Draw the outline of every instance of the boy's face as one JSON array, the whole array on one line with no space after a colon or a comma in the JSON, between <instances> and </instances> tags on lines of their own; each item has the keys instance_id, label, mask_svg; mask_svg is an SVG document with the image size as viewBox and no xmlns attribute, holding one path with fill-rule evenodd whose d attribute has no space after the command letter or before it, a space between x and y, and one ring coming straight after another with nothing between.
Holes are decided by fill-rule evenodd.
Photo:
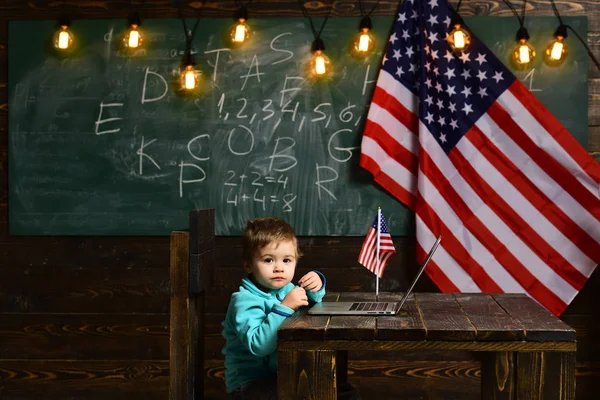
<instances>
[{"instance_id":1,"label":"boy's face","mask_svg":"<svg viewBox=\"0 0 600 400\"><path fill-rule=\"evenodd\" d=\"M261 248L256 251L250 264L246 263L245 268L247 272L252 274L257 283L267 289L279 289L291 282L294 276L297 259L296 244L291 240L289 241L274 241Z\"/></svg>"}]
</instances>

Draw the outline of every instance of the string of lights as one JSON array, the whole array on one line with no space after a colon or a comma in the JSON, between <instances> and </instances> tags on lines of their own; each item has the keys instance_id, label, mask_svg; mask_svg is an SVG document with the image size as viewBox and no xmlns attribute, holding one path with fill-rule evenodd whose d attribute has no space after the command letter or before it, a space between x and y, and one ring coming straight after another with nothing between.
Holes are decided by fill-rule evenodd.
<instances>
[{"instance_id":1,"label":"string of lights","mask_svg":"<svg viewBox=\"0 0 600 400\"><path fill-rule=\"evenodd\" d=\"M58 21L59 28L54 34L52 40L53 45L55 49L61 53L66 53L73 49L74 37L70 29L71 22L65 10L66 0L62 0L60 15Z\"/></svg>"},{"instance_id":2,"label":"string of lights","mask_svg":"<svg viewBox=\"0 0 600 400\"><path fill-rule=\"evenodd\" d=\"M307 65L307 70L308 76L314 79L319 79L327 77L331 75L333 68L331 61L325 54L325 45L321 37L324 28L331 14L333 7L333 2L331 5L325 18L322 23L319 31L316 30L312 19L305 8L302 0L297 0L304 15L309 21L314 39L311 48L313 52L313 56Z\"/></svg>"},{"instance_id":3,"label":"string of lights","mask_svg":"<svg viewBox=\"0 0 600 400\"><path fill-rule=\"evenodd\" d=\"M238 7L234 15L235 22L230 31L230 35L231 42L234 46L238 46L244 44L249 40L250 36L250 28L247 23L248 17L248 11L247 7L254 1L250 0L246 2L242 2L241 0L236 0L236 4Z\"/></svg>"},{"instance_id":4,"label":"string of lights","mask_svg":"<svg viewBox=\"0 0 600 400\"><path fill-rule=\"evenodd\" d=\"M456 9L453 10L453 14L451 19L450 26L453 27L452 31L449 33L447 41L449 47L453 52L458 53L463 52L467 50L469 46L471 41L469 32L463 28L464 23L459 13L460 5L461 7L462 0L459 0Z\"/></svg>"},{"instance_id":5,"label":"string of lights","mask_svg":"<svg viewBox=\"0 0 600 400\"><path fill-rule=\"evenodd\" d=\"M545 50L545 56L546 62L550 65L556 65L562 63L568 54L568 49L564 41L568 36L567 29L574 33L577 38L585 48L588 55L592 60L597 68L600 70L600 64L589 48L586 41L582 39L580 35L570 26L564 24L554 0L551 0L551 4L554 12L559 22L559 25L554 34L554 38Z\"/></svg>"},{"instance_id":6,"label":"string of lights","mask_svg":"<svg viewBox=\"0 0 600 400\"><path fill-rule=\"evenodd\" d=\"M375 40L373 36L370 32L372 28L372 23L370 16L375 9L379 5L379 0L376 2L368 13L365 10L362 0L359 0L359 7L362 17L359 26L359 31L352 42L351 50L353 55L359 58L363 58L371 54L375 46Z\"/></svg>"},{"instance_id":7,"label":"string of lights","mask_svg":"<svg viewBox=\"0 0 600 400\"><path fill-rule=\"evenodd\" d=\"M321 36L332 13L334 3L330 4L328 11L318 31L311 16L305 6L306 0L297 0L303 15L309 22L314 41L311 46L313 54L307 66L308 77L319 79L331 76L333 69L331 61L325 53L325 44ZM566 41L569 30L579 40L596 66L600 71L600 64L585 41L573 27L564 23L554 0L550 0L553 11L559 24L554 33L554 38L544 50L544 60L548 66L556 66L562 64L567 57L569 51ZM520 14L510 0L502 0L520 22L516 35L517 46L511 52L511 60L516 69L526 69L536 57L536 51L529 41L530 36L525 24L527 0L523 0ZM358 58L364 58L371 54L375 47L375 39L371 32L373 28L370 16L381 2L377 0L368 11L363 0L357 0L361 16L358 32L352 39L349 46L351 54ZM181 87L186 91L194 90L199 86L200 72L195 68L196 64L191 49L200 19L199 15L192 30L188 28L180 6L178 10L182 23L186 40L184 56L181 65ZM248 24L248 8L254 0L234 0L237 8L234 14L235 22L229 31L230 45L235 48L247 43L251 36L251 30ZM465 28L460 12L462 0L458 0L456 7L453 11L447 42L450 49L457 54L468 49L471 41L470 34ZM71 52L75 43L74 35L70 29L71 23L65 9L66 0L62 0L58 22L59 29L53 34L52 43L58 54L67 54ZM143 35L139 28L142 23L139 11L146 0L139 0L127 20L128 27L123 35L122 42L124 48L129 50L138 49L143 43ZM207 1L201 1L201 10Z\"/></svg>"},{"instance_id":8,"label":"string of lights","mask_svg":"<svg viewBox=\"0 0 600 400\"><path fill-rule=\"evenodd\" d=\"M123 39L123 44L126 49L136 49L142 46L143 41L143 37L139 29L142 23L139 13L139 9L143 6L144 0L141 0L135 10L129 15L128 20L128 24L129 28L125 32Z\"/></svg>"},{"instance_id":9,"label":"string of lights","mask_svg":"<svg viewBox=\"0 0 600 400\"><path fill-rule=\"evenodd\" d=\"M517 44L512 53L511 59L514 66L518 69L526 69L532 62L536 55L535 49L533 47L528 41L530 37L528 31L524 26L527 0L523 0L521 16L509 0L504 0L505 4L509 7L518 20L520 26L516 34L516 38Z\"/></svg>"},{"instance_id":10,"label":"string of lights","mask_svg":"<svg viewBox=\"0 0 600 400\"><path fill-rule=\"evenodd\" d=\"M196 63L191 50L193 40L195 36L200 19L200 16L197 17L193 28L191 32L188 29L187 24L182 12L181 7L178 10L182 24L186 41L184 56L181 65L180 81L182 89L186 91L193 91L198 87L200 79L200 71L195 68Z\"/></svg>"}]
</instances>

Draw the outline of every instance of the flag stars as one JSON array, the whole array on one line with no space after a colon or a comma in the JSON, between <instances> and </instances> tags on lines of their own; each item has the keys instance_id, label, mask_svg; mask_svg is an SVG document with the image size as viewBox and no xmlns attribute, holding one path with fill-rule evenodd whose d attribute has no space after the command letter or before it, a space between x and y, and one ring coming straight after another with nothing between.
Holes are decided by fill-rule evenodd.
<instances>
[{"instance_id":1,"label":"flag stars","mask_svg":"<svg viewBox=\"0 0 600 400\"><path fill-rule=\"evenodd\" d=\"M438 7L438 3L437 0L430 0L428 3L429 5L432 9L436 7L437 5Z\"/></svg>"},{"instance_id":2,"label":"flag stars","mask_svg":"<svg viewBox=\"0 0 600 400\"><path fill-rule=\"evenodd\" d=\"M450 102L449 105L448 109L453 113L457 112L456 111L456 104L452 102Z\"/></svg>"},{"instance_id":3,"label":"flag stars","mask_svg":"<svg viewBox=\"0 0 600 400\"><path fill-rule=\"evenodd\" d=\"M451 18L449 16L445 16L447 17L444 19L444 23L448 29L449 25L450 27L451 22Z\"/></svg>"},{"instance_id":4,"label":"flag stars","mask_svg":"<svg viewBox=\"0 0 600 400\"><path fill-rule=\"evenodd\" d=\"M402 70L402 67L397 67L396 74L399 78L400 77L404 74L403 68Z\"/></svg>"},{"instance_id":5,"label":"flag stars","mask_svg":"<svg viewBox=\"0 0 600 400\"><path fill-rule=\"evenodd\" d=\"M438 100L436 104L438 108L440 111L444 109L444 105L443 100L439 99Z\"/></svg>"},{"instance_id":6,"label":"flag stars","mask_svg":"<svg viewBox=\"0 0 600 400\"><path fill-rule=\"evenodd\" d=\"M393 58L398 61L401 57L400 49L394 49L393 51L394 53L392 57Z\"/></svg>"},{"instance_id":7,"label":"flag stars","mask_svg":"<svg viewBox=\"0 0 600 400\"><path fill-rule=\"evenodd\" d=\"M496 80L496 83L499 83L500 80L504 80L504 78L502 76L503 72L499 71L498 70L492 78L492 79Z\"/></svg>"},{"instance_id":8,"label":"flag stars","mask_svg":"<svg viewBox=\"0 0 600 400\"><path fill-rule=\"evenodd\" d=\"M403 23L407 22L406 21L406 13L400 13L399 12L397 21Z\"/></svg>"},{"instance_id":9,"label":"flag stars","mask_svg":"<svg viewBox=\"0 0 600 400\"><path fill-rule=\"evenodd\" d=\"M427 22L431 24L432 26L436 24L438 24L437 17L436 15L432 14L431 14Z\"/></svg>"},{"instance_id":10,"label":"flag stars","mask_svg":"<svg viewBox=\"0 0 600 400\"><path fill-rule=\"evenodd\" d=\"M470 60L469 53L465 52L462 52L460 57L459 57L462 62L465 63L469 62Z\"/></svg>"},{"instance_id":11,"label":"flag stars","mask_svg":"<svg viewBox=\"0 0 600 400\"><path fill-rule=\"evenodd\" d=\"M448 85L446 91L449 97L453 95L456 95L455 86L452 86Z\"/></svg>"},{"instance_id":12,"label":"flag stars","mask_svg":"<svg viewBox=\"0 0 600 400\"><path fill-rule=\"evenodd\" d=\"M410 69L410 72L414 73L418 70L418 66L415 64L410 64L409 71Z\"/></svg>"},{"instance_id":13,"label":"flag stars","mask_svg":"<svg viewBox=\"0 0 600 400\"><path fill-rule=\"evenodd\" d=\"M408 30L402 30L402 38L405 39L409 39L410 37L409 32L408 34Z\"/></svg>"},{"instance_id":14,"label":"flag stars","mask_svg":"<svg viewBox=\"0 0 600 400\"><path fill-rule=\"evenodd\" d=\"M436 77L439 76L439 70L437 66L433 69L433 73L434 73Z\"/></svg>"},{"instance_id":15,"label":"flag stars","mask_svg":"<svg viewBox=\"0 0 600 400\"><path fill-rule=\"evenodd\" d=\"M432 50L430 53L430 54L432 58L432 60L438 59L439 58L437 54L438 52L438 50Z\"/></svg>"},{"instance_id":16,"label":"flag stars","mask_svg":"<svg viewBox=\"0 0 600 400\"><path fill-rule=\"evenodd\" d=\"M386 55L385 54L382 61L382 65L384 65L388 59Z\"/></svg>"},{"instance_id":17,"label":"flag stars","mask_svg":"<svg viewBox=\"0 0 600 400\"><path fill-rule=\"evenodd\" d=\"M411 19L416 19L414 20L418 19L418 15L417 11L413 9L412 12Z\"/></svg>"},{"instance_id":18,"label":"flag stars","mask_svg":"<svg viewBox=\"0 0 600 400\"><path fill-rule=\"evenodd\" d=\"M441 126L445 126L446 125L445 118L442 116L440 116L438 120L438 122Z\"/></svg>"},{"instance_id":19,"label":"flag stars","mask_svg":"<svg viewBox=\"0 0 600 400\"><path fill-rule=\"evenodd\" d=\"M473 106L465 102L465 105L462 110L467 115L473 112L472 107Z\"/></svg>"},{"instance_id":20,"label":"flag stars","mask_svg":"<svg viewBox=\"0 0 600 400\"><path fill-rule=\"evenodd\" d=\"M453 77L455 77L456 76L453 68L448 68L446 72L444 74L447 78L449 80Z\"/></svg>"},{"instance_id":21,"label":"flag stars","mask_svg":"<svg viewBox=\"0 0 600 400\"><path fill-rule=\"evenodd\" d=\"M437 37L438 33L433 33L433 32L428 35L428 39L431 43L432 44L439 40Z\"/></svg>"},{"instance_id":22,"label":"flag stars","mask_svg":"<svg viewBox=\"0 0 600 400\"><path fill-rule=\"evenodd\" d=\"M447 61L448 63L454 59L454 57L453 53L447 50L446 51L446 55L444 57Z\"/></svg>"},{"instance_id":23,"label":"flag stars","mask_svg":"<svg viewBox=\"0 0 600 400\"><path fill-rule=\"evenodd\" d=\"M414 53L412 46L408 47L407 46L406 53L407 57L411 57Z\"/></svg>"},{"instance_id":24,"label":"flag stars","mask_svg":"<svg viewBox=\"0 0 600 400\"><path fill-rule=\"evenodd\" d=\"M439 136L441 142L444 143L448 142L447 141L446 136L446 134L442 134L444 133L440 134L440 138Z\"/></svg>"},{"instance_id":25,"label":"flag stars","mask_svg":"<svg viewBox=\"0 0 600 400\"><path fill-rule=\"evenodd\" d=\"M390 37L389 42L393 44L394 44L396 40L398 40L397 36L396 38L396 33L394 32Z\"/></svg>"},{"instance_id":26,"label":"flag stars","mask_svg":"<svg viewBox=\"0 0 600 400\"><path fill-rule=\"evenodd\" d=\"M435 86L435 88L438 92L438 93L442 91L443 89L441 83L437 82Z\"/></svg>"},{"instance_id":27,"label":"flag stars","mask_svg":"<svg viewBox=\"0 0 600 400\"><path fill-rule=\"evenodd\" d=\"M466 69L464 69L462 73L460 75L466 80L471 77L471 75L470 70Z\"/></svg>"},{"instance_id":28,"label":"flag stars","mask_svg":"<svg viewBox=\"0 0 600 400\"><path fill-rule=\"evenodd\" d=\"M450 127L451 125L454 130L458 129L458 124L457 120L453 119L451 119L450 123Z\"/></svg>"},{"instance_id":29,"label":"flag stars","mask_svg":"<svg viewBox=\"0 0 600 400\"><path fill-rule=\"evenodd\" d=\"M486 72L482 70L479 70L478 75L477 73L477 78L479 78L480 82L481 82L486 79L487 79Z\"/></svg>"},{"instance_id":30,"label":"flag stars","mask_svg":"<svg viewBox=\"0 0 600 400\"><path fill-rule=\"evenodd\" d=\"M482 98L489 95L487 93L487 88L483 87L480 87L478 91L478 93L480 96Z\"/></svg>"},{"instance_id":31,"label":"flag stars","mask_svg":"<svg viewBox=\"0 0 600 400\"><path fill-rule=\"evenodd\" d=\"M429 73L431 70L431 66L430 62L427 61L425 64L426 69Z\"/></svg>"},{"instance_id":32,"label":"flag stars","mask_svg":"<svg viewBox=\"0 0 600 400\"><path fill-rule=\"evenodd\" d=\"M427 123L432 124L433 120L434 120L434 116L429 112L427 112L427 116L424 118L429 122Z\"/></svg>"},{"instance_id":33,"label":"flag stars","mask_svg":"<svg viewBox=\"0 0 600 400\"><path fill-rule=\"evenodd\" d=\"M428 95L427 96L427 97L425 101L430 107L433 103L433 99L432 96Z\"/></svg>"},{"instance_id":34,"label":"flag stars","mask_svg":"<svg viewBox=\"0 0 600 400\"><path fill-rule=\"evenodd\" d=\"M486 62L487 62L486 58L486 54L478 53L478 57L474 60L477 61L478 61L480 65L481 65Z\"/></svg>"},{"instance_id":35,"label":"flag stars","mask_svg":"<svg viewBox=\"0 0 600 400\"><path fill-rule=\"evenodd\" d=\"M471 90L471 88L466 86L465 86L463 90L460 92L466 97L464 98L468 98L469 95L472 95Z\"/></svg>"},{"instance_id":36,"label":"flag stars","mask_svg":"<svg viewBox=\"0 0 600 400\"><path fill-rule=\"evenodd\" d=\"M431 79L429 78L427 78L425 82L426 86L430 89L431 89L432 85Z\"/></svg>"}]
</instances>

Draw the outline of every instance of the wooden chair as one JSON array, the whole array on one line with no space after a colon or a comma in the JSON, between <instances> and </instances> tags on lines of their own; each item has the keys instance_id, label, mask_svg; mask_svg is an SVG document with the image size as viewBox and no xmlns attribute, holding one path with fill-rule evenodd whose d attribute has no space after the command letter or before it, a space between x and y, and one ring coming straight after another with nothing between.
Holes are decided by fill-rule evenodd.
<instances>
[{"instance_id":1,"label":"wooden chair","mask_svg":"<svg viewBox=\"0 0 600 400\"><path fill-rule=\"evenodd\" d=\"M190 212L188 230L173 231L170 236L170 367L169 396L170 400L194 400L204 398L204 321L203 316L204 310L205 290L215 263L214 256L215 243L214 230L214 209L195 209Z\"/></svg>"}]
</instances>

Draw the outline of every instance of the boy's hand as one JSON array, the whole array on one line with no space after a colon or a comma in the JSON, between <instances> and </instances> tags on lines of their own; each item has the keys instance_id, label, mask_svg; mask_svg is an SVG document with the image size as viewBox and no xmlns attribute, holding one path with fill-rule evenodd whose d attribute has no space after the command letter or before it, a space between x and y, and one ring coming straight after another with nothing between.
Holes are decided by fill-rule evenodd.
<instances>
[{"instance_id":1,"label":"boy's hand","mask_svg":"<svg viewBox=\"0 0 600 400\"><path fill-rule=\"evenodd\" d=\"M299 281L299 285L306 290L310 290L312 292L316 292L322 288L323 284L321 279L317 273L312 271L302 277Z\"/></svg>"},{"instance_id":2,"label":"boy's hand","mask_svg":"<svg viewBox=\"0 0 600 400\"><path fill-rule=\"evenodd\" d=\"M308 300L307 295L304 289L300 287L296 287L289 292L282 301L281 304L293 309L296 310L302 306L308 305Z\"/></svg>"}]
</instances>

